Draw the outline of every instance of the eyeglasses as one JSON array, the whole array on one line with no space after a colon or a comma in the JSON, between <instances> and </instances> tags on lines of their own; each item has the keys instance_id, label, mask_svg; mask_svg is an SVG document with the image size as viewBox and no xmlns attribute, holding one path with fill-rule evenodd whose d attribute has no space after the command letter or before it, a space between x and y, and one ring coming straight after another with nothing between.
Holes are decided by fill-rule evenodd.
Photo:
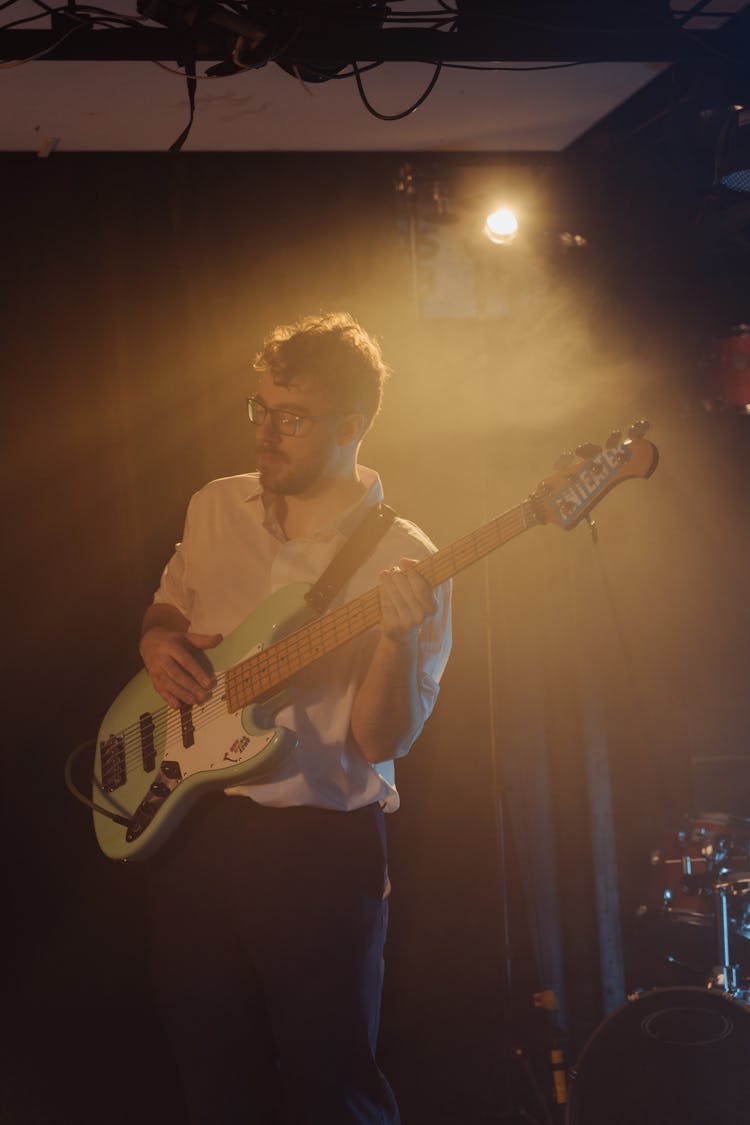
<instances>
[{"instance_id":1,"label":"eyeglasses","mask_svg":"<svg viewBox=\"0 0 750 1125\"><path fill-rule=\"evenodd\" d=\"M278 433L285 436L305 436L311 428L313 423L322 419L337 416L333 413L328 413L316 415L299 415L287 410L268 407L255 396L247 397L247 406L248 418L252 424L258 426L262 425L268 415L270 416L272 427Z\"/></svg>"}]
</instances>

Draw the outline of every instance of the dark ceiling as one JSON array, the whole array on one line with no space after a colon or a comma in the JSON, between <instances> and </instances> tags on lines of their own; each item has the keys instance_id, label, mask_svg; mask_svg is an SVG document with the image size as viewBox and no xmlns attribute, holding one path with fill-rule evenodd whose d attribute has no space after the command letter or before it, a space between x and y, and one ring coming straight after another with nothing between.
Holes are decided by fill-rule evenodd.
<instances>
[{"instance_id":1,"label":"dark ceiling","mask_svg":"<svg viewBox=\"0 0 750 1125\"><path fill-rule=\"evenodd\" d=\"M750 23L745 0L669 3L664 0L560 3L456 0L395 0L389 5L361 2L318 3L290 0L285 4L165 0L117 1L105 9L73 2L51 8L40 0L8 0L0 39L6 112L0 119L0 148L6 150L157 150L166 148L186 122L185 68L197 70L198 112L187 148L206 151L563 151L603 126L608 130L637 129L687 95L736 101L744 88Z\"/></svg>"}]
</instances>

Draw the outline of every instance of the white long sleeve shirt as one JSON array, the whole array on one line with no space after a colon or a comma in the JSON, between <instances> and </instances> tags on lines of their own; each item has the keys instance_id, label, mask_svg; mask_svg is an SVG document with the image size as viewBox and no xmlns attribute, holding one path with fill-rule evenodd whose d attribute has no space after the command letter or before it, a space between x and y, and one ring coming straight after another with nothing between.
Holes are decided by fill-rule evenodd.
<instances>
[{"instance_id":1,"label":"white long sleeve shirt","mask_svg":"<svg viewBox=\"0 0 750 1125\"><path fill-rule=\"evenodd\" d=\"M271 594L293 582L315 583L370 507L384 499L377 473L360 465L357 471L367 490L362 498L309 539L286 539L271 506L266 506L257 473L213 480L190 499L183 538L165 569L154 602L172 604L188 619L192 632L229 634ZM322 658L295 678L291 701L276 713L273 723L292 729L298 743L271 781L228 788L229 795L245 795L262 804L280 806L300 805L349 810L379 801L387 812L398 808L393 762L368 763L350 734L351 709L378 638L373 628ZM369 557L345 585L331 605L332 610L376 586L380 572L405 557L423 560L436 548L416 525L397 517ZM449 583L438 589L438 613L420 629L418 680L424 723L433 709L451 646ZM399 747L396 757L407 753L414 737Z\"/></svg>"}]
</instances>

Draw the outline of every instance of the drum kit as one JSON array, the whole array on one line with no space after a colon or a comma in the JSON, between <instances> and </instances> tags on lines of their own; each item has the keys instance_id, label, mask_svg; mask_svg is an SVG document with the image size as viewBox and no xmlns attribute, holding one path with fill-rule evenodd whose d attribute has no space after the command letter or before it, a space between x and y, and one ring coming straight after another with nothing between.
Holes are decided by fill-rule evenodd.
<instances>
[{"instance_id":1,"label":"drum kit","mask_svg":"<svg viewBox=\"0 0 750 1125\"><path fill-rule=\"evenodd\" d=\"M661 987L658 977L630 996L627 1004L610 1015L587 1042L572 1073L566 1119L567 1125L748 1125L750 1121L750 820L718 812L685 817L679 830L668 835L660 848L651 852L651 883L648 902L637 909L638 936L673 980L675 971L697 982Z\"/></svg>"}]
</instances>

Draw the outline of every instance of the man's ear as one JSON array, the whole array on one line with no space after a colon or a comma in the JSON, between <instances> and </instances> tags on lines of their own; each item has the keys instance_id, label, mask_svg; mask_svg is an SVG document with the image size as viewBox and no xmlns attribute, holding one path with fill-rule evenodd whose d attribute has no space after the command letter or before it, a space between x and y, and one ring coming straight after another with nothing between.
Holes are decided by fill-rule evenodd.
<instances>
[{"instance_id":1,"label":"man's ear","mask_svg":"<svg viewBox=\"0 0 750 1125\"><path fill-rule=\"evenodd\" d=\"M343 446L360 441L366 429L366 419L363 413L351 413L343 416L339 424L337 434L338 443Z\"/></svg>"}]
</instances>

